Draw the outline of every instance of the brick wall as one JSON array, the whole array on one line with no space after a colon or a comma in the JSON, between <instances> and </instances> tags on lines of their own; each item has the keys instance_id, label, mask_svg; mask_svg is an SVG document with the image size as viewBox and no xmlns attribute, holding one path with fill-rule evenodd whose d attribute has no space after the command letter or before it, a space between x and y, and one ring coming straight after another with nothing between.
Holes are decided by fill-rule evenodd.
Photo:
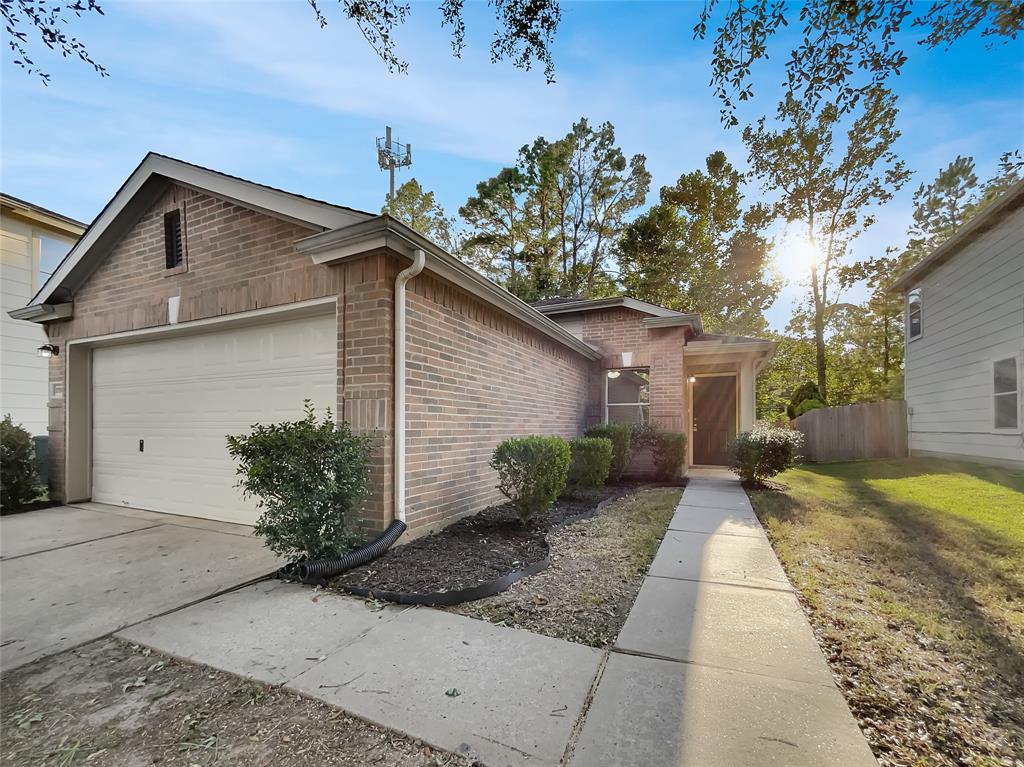
<instances>
[{"instance_id":1,"label":"brick wall","mask_svg":"<svg viewBox=\"0 0 1024 767\"><path fill-rule=\"evenodd\" d=\"M549 433L569 438L580 435L586 420L588 386L593 363L460 290L425 273L412 280L408 289L406 442L407 446L407 519L413 532L426 530L505 499L496 490L496 474L487 465L494 447L506 437Z\"/></svg>"},{"instance_id":2,"label":"brick wall","mask_svg":"<svg viewBox=\"0 0 1024 767\"><path fill-rule=\"evenodd\" d=\"M605 370L625 367L648 368L650 377L650 412L652 422L668 430L686 432L685 374L683 365L684 327L647 329L641 323L648 315L621 306L609 309L585 313L583 317L583 340L601 350L604 355L602 365ZM603 377L594 376L590 396L594 402L603 403ZM603 409L597 419L603 418Z\"/></svg>"},{"instance_id":3,"label":"brick wall","mask_svg":"<svg viewBox=\"0 0 1024 767\"><path fill-rule=\"evenodd\" d=\"M285 221L188 188L173 186L130 229L74 296L74 319L47 324L50 341L58 345L61 353L50 361L50 382L65 382L66 343L70 340L168 324L167 299L180 294L179 323L331 296L338 296L338 410L358 428L379 433L373 466L374 492L365 507L370 524L380 526L389 516L391 507L392 351L391 305L395 267L393 261L380 252L339 267L319 266L294 251L295 240L321 230ZM63 499L65 399L49 401L53 494ZM166 270L164 247L164 213L180 208L185 239L185 266Z\"/></svg>"}]
</instances>

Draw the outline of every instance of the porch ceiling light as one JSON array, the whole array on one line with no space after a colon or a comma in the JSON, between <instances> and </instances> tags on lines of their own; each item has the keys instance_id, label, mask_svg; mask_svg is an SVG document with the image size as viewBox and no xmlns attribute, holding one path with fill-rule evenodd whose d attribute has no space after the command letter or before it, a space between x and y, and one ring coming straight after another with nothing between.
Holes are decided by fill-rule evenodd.
<instances>
[{"instance_id":1,"label":"porch ceiling light","mask_svg":"<svg viewBox=\"0 0 1024 767\"><path fill-rule=\"evenodd\" d=\"M610 379L614 379L619 377L621 373L617 370L608 371L607 376Z\"/></svg>"},{"instance_id":2,"label":"porch ceiling light","mask_svg":"<svg viewBox=\"0 0 1024 767\"><path fill-rule=\"evenodd\" d=\"M692 376L691 374L688 379L689 383L693 384L694 383L697 381L696 376Z\"/></svg>"},{"instance_id":3,"label":"porch ceiling light","mask_svg":"<svg viewBox=\"0 0 1024 767\"><path fill-rule=\"evenodd\" d=\"M44 358L48 358L59 354L59 350L57 346L52 344L45 344L37 348L37 356Z\"/></svg>"}]
</instances>

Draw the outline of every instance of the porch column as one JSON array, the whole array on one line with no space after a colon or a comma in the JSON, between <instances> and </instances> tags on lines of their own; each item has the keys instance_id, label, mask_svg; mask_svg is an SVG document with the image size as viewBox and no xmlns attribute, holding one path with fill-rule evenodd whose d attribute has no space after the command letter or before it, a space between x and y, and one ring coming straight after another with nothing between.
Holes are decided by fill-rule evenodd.
<instances>
[{"instance_id":1,"label":"porch column","mask_svg":"<svg viewBox=\"0 0 1024 767\"><path fill-rule=\"evenodd\" d=\"M739 421L740 431L746 431L751 429L755 420L756 404L756 398L754 362L748 355L739 365L740 389L739 406Z\"/></svg>"}]
</instances>

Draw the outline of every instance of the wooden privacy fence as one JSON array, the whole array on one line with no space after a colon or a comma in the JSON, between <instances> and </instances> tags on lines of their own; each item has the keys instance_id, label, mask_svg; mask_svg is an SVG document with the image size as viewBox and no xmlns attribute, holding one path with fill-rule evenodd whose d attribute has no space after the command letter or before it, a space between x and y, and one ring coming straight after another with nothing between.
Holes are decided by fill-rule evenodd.
<instances>
[{"instance_id":1,"label":"wooden privacy fence","mask_svg":"<svg viewBox=\"0 0 1024 767\"><path fill-rule=\"evenodd\" d=\"M802 451L805 461L816 462L904 457L908 455L908 433L905 400L869 403L812 410L791 421L791 426L804 435L805 445Z\"/></svg>"}]
</instances>

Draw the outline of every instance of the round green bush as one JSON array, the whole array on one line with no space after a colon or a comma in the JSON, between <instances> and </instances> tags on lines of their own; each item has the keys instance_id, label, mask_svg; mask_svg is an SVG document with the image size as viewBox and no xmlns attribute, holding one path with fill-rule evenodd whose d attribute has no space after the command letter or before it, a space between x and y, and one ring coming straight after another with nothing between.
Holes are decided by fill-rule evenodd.
<instances>
[{"instance_id":1,"label":"round green bush","mask_svg":"<svg viewBox=\"0 0 1024 767\"><path fill-rule=\"evenodd\" d=\"M498 473L499 479L498 489L510 500L523 523L536 513L546 510L565 489L570 461L570 446L564 439L554 436L526 436L528 437L507 439L495 448L489 464Z\"/></svg>"},{"instance_id":2,"label":"round green bush","mask_svg":"<svg viewBox=\"0 0 1024 767\"><path fill-rule=\"evenodd\" d=\"M594 437L580 437L569 441L571 456L567 485L575 491L596 489L606 482L610 471L613 454L613 446L610 439Z\"/></svg>"},{"instance_id":3,"label":"round green bush","mask_svg":"<svg viewBox=\"0 0 1024 767\"><path fill-rule=\"evenodd\" d=\"M752 430L739 434L731 446L731 468L745 481L757 483L774 476L791 467L799 461L799 451L803 444L803 435L798 431L766 424L757 424Z\"/></svg>"},{"instance_id":4,"label":"round green bush","mask_svg":"<svg viewBox=\"0 0 1024 767\"><path fill-rule=\"evenodd\" d=\"M354 434L346 422L334 422L330 408L319 422L311 402L304 402L305 417L299 421L252 425L249 434L227 437L228 452L237 460L238 486L246 497L255 497L262 512L254 529L277 555L294 559L315 559L340 556L359 542L362 504L370 490L369 466L372 436Z\"/></svg>"},{"instance_id":5,"label":"round green bush","mask_svg":"<svg viewBox=\"0 0 1024 767\"><path fill-rule=\"evenodd\" d=\"M821 400L815 399L807 399L800 403L795 409L795 415L798 417L809 411L827 407Z\"/></svg>"},{"instance_id":6,"label":"round green bush","mask_svg":"<svg viewBox=\"0 0 1024 767\"><path fill-rule=\"evenodd\" d=\"M654 448L654 457L656 476L663 481L671 481L677 478L686 457L687 436L679 432L661 431L656 436Z\"/></svg>"},{"instance_id":7,"label":"round green bush","mask_svg":"<svg viewBox=\"0 0 1024 767\"><path fill-rule=\"evenodd\" d=\"M608 481L617 482L621 479L627 468L631 457L631 446L633 430L631 424L600 424L589 427L584 434L588 437L609 439L612 443L613 449L613 456Z\"/></svg>"},{"instance_id":8,"label":"round green bush","mask_svg":"<svg viewBox=\"0 0 1024 767\"><path fill-rule=\"evenodd\" d=\"M805 382L796 388L793 392L790 401L786 409L788 417L792 419L798 416L797 409L800 404L806 400L812 400L823 401L820 392L816 383L812 382Z\"/></svg>"},{"instance_id":9,"label":"round green bush","mask_svg":"<svg viewBox=\"0 0 1024 767\"><path fill-rule=\"evenodd\" d=\"M7 513L17 511L35 497L39 483L35 465L34 448L31 434L22 426L14 423L9 413L0 422L0 512Z\"/></svg>"}]
</instances>

